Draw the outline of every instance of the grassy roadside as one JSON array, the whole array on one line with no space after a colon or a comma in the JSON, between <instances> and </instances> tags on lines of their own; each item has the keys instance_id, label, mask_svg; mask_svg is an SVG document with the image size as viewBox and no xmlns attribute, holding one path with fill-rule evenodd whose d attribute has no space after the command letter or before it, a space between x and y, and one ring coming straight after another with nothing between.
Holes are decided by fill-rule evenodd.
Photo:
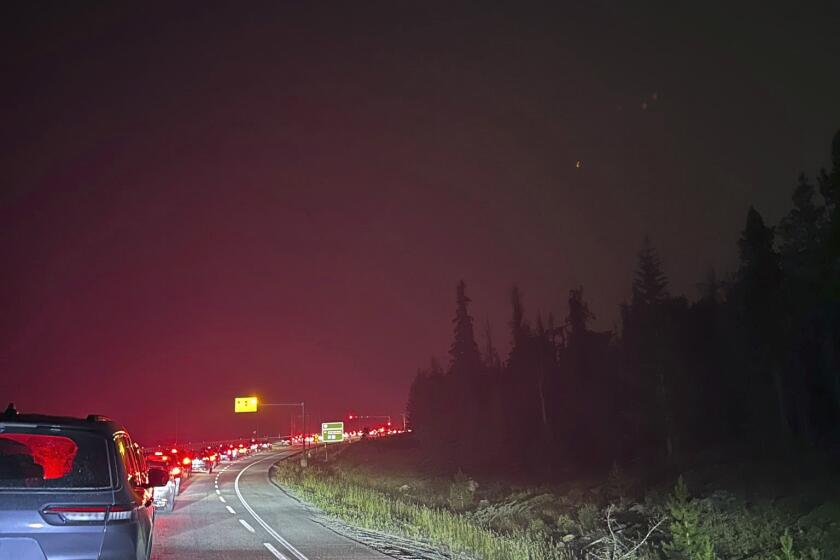
<instances>
[{"instance_id":1,"label":"grassy roadside","mask_svg":"<svg viewBox=\"0 0 840 560\"><path fill-rule=\"evenodd\" d=\"M686 485L661 491L650 490L641 495L621 472L614 472L605 480L570 483L560 486L512 485L490 480L475 480L461 473L451 476L435 472L407 439L356 443L340 454L330 451L330 463L314 458L307 469L301 469L296 461L281 462L274 472L275 481L293 494L346 524L423 541L457 558L496 560L612 559L745 560L803 560L840 558L840 507L826 487L837 479L815 480L814 491L821 494L819 501L801 489L785 498L747 501L728 490L709 491L710 485L701 486L698 474L689 476L692 486L703 489L703 496L692 497Z\"/></svg>"},{"instance_id":2,"label":"grassy roadside","mask_svg":"<svg viewBox=\"0 0 840 560\"><path fill-rule=\"evenodd\" d=\"M569 558L563 546L530 534L526 531L515 531L504 535L478 525L462 514L443 508L414 503L360 483L352 476L346 476L339 467L312 462L305 470L296 462L280 462L274 472L275 481L301 499L316 506L325 512L351 525L398 535L422 541L457 555L490 560L508 560L520 558L538 560L557 560Z\"/></svg>"}]
</instances>

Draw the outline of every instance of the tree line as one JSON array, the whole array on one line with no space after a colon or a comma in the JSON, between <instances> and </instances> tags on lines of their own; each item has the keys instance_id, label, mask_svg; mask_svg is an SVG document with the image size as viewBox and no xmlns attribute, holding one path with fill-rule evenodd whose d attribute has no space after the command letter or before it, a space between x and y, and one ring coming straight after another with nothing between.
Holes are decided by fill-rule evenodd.
<instances>
[{"instance_id":1,"label":"tree line","mask_svg":"<svg viewBox=\"0 0 840 560\"><path fill-rule=\"evenodd\" d=\"M453 336L447 365L435 360L418 371L410 389L407 408L411 426L424 449L443 467L528 472L560 472L564 467L588 469L642 461L648 464L674 465L712 447L735 443L759 450L800 443L821 448L840 443L840 131L832 141L830 172L822 169L813 180L803 173L792 191L792 207L777 226L769 226L752 206L739 237L737 269L725 280L710 271L701 283L701 295L693 301L670 292L667 274L652 243L646 237L639 252L630 299L620 306L620 326L610 331L595 331L583 287L570 289L565 317L527 318L521 291L516 286L510 291L510 352L503 358L493 344L489 329L479 349L465 283L457 284Z\"/></svg>"}]
</instances>

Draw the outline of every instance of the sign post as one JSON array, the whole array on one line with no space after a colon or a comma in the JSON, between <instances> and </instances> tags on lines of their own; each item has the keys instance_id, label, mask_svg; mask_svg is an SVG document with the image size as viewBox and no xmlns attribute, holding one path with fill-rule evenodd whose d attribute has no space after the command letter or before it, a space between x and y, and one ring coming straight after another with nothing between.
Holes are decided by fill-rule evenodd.
<instances>
[{"instance_id":1,"label":"sign post","mask_svg":"<svg viewBox=\"0 0 840 560\"><path fill-rule=\"evenodd\" d=\"M328 461L327 447L331 443L340 443L344 441L344 423L340 421L338 422L332 422L322 423L321 439L325 445L325 461Z\"/></svg>"},{"instance_id":2,"label":"sign post","mask_svg":"<svg viewBox=\"0 0 840 560\"><path fill-rule=\"evenodd\" d=\"M328 422L326 423L322 423L321 439L325 444L334 443L339 443L344 441L344 422Z\"/></svg>"}]
</instances>

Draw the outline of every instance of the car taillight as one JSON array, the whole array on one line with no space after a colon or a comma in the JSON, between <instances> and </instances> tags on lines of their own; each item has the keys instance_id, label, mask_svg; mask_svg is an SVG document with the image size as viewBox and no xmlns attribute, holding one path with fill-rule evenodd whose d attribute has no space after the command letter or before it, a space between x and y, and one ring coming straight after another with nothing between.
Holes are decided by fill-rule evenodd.
<instances>
[{"instance_id":1,"label":"car taillight","mask_svg":"<svg viewBox=\"0 0 840 560\"><path fill-rule=\"evenodd\" d=\"M189 457L185 457L182 461L183 466L184 465L188 465L191 463L191 459Z\"/></svg>"},{"instance_id":2,"label":"car taillight","mask_svg":"<svg viewBox=\"0 0 840 560\"><path fill-rule=\"evenodd\" d=\"M118 521L131 520L134 509L132 505L115 505L110 507L108 517L108 521Z\"/></svg>"},{"instance_id":3,"label":"car taillight","mask_svg":"<svg viewBox=\"0 0 840 560\"><path fill-rule=\"evenodd\" d=\"M95 523L104 522L107 515L108 521L112 521L131 520L133 513L133 507L129 505L88 505L82 506L69 505L65 506L50 506L42 510L46 520L53 522L59 521L63 524Z\"/></svg>"},{"instance_id":4,"label":"car taillight","mask_svg":"<svg viewBox=\"0 0 840 560\"><path fill-rule=\"evenodd\" d=\"M178 466L174 467L170 470L170 474L173 476L177 476L180 475L181 471L180 467L176 467Z\"/></svg>"}]
</instances>

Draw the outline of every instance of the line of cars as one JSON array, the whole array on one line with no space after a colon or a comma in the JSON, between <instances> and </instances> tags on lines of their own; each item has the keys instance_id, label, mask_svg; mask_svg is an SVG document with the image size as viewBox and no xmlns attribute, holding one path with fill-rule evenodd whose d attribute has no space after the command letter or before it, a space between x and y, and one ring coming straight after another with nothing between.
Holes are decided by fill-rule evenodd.
<instances>
[{"instance_id":1,"label":"line of cars","mask_svg":"<svg viewBox=\"0 0 840 560\"><path fill-rule=\"evenodd\" d=\"M249 442L228 443L205 446L198 449L185 449L174 446L158 448L154 451L147 452L145 459L150 469L162 470L168 473L168 478L165 484L153 488L153 505L165 512L173 511L177 497L181 491L182 484L194 473L211 473L222 462L229 462L248 455L261 449L270 448L269 442L258 442L253 440Z\"/></svg>"},{"instance_id":2,"label":"line of cars","mask_svg":"<svg viewBox=\"0 0 840 560\"><path fill-rule=\"evenodd\" d=\"M144 450L121 425L105 417L96 415L80 418L18 413L12 404L0 416L0 558L39 560L74 558L112 558L148 560L151 555L156 506L171 511L183 481L196 471L212 472L218 463L248 454L264 446L256 443L207 447L191 452L170 448L166 450Z\"/></svg>"}]
</instances>

